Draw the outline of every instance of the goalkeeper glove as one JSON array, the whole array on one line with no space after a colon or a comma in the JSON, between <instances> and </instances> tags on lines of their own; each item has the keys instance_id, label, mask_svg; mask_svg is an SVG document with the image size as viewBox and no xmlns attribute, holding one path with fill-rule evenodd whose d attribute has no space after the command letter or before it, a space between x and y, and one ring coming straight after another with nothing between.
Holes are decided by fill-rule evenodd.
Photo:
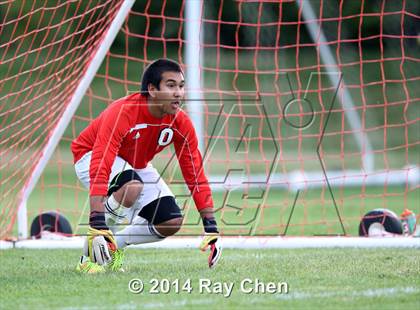
<instances>
[{"instance_id":1,"label":"goalkeeper glove","mask_svg":"<svg viewBox=\"0 0 420 310\"><path fill-rule=\"evenodd\" d=\"M200 245L200 251L206 251L210 246L210 254L208 258L208 262L209 268L213 268L217 263L221 257L222 250L221 245L219 233L217 229L217 225L214 218L203 218L203 222L205 233L202 241Z\"/></svg>"},{"instance_id":2,"label":"goalkeeper glove","mask_svg":"<svg viewBox=\"0 0 420 310\"><path fill-rule=\"evenodd\" d=\"M117 245L112 232L108 228L105 223L105 217L103 212L97 212L95 211L91 213L90 220L90 226L88 230L87 237L87 249L88 255L93 262L97 262L101 264L105 264L112 260L109 250L113 252L117 250Z\"/></svg>"}]
</instances>

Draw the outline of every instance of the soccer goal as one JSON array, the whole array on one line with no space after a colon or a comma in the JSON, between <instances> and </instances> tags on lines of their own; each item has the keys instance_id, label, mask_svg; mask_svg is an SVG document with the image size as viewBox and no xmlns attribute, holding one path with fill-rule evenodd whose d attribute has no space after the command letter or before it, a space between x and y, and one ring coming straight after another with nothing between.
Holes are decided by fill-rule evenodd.
<instances>
[{"instance_id":1,"label":"soccer goal","mask_svg":"<svg viewBox=\"0 0 420 310\"><path fill-rule=\"evenodd\" d=\"M146 65L156 58L167 57L181 62L186 74L187 96L183 107L193 119L215 200L216 214L222 233L230 243L253 247L287 244L291 247L317 244L329 246L367 244L420 246L418 239L406 238L390 241L361 241L357 236L361 217L372 209L385 208L400 214L405 208L420 214L418 201L419 189L419 60L418 50L420 39L417 29L419 6L415 1L335 1L331 0L227 1L136 1L132 0L84 1L0 1L0 239L15 237L28 239L32 219L43 212L53 210L68 217L75 235L85 233L89 208L87 190L76 180L69 144L113 100L139 90L141 73ZM184 226L179 235L184 238L198 235L202 231L198 215L185 187L173 150L169 148L152 162L173 190L185 216ZM194 236L188 244L196 244Z\"/></svg>"}]
</instances>

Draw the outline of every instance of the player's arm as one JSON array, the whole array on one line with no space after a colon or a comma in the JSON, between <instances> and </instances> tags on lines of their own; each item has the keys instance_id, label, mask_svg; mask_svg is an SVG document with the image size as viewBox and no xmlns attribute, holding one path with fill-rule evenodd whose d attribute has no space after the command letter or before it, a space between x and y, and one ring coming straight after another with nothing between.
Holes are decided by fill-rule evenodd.
<instances>
[{"instance_id":1,"label":"player's arm","mask_svg":"<svg viewBox=\"0 0 420 310\"><path fill-rule=\"evenodd\" d=\"M107 196L99 195L94 195L96 196L91 196L89 197L90 209L90 214L89 223L91 228L100 229L108 229L108 228L105 222L105 213L104 204L107 198Z\"/></svg>"},{"instance_id":2,"label":"player's arm","mask_svg":"<svg viewBox=\"0 0 420 310\"><path fill-rule=\"evenodd\" d=\"M210 233L218 233L217 224L214 215L214 208L212 207L206 207L200 210L199 211L200 215L203 222L203 225L205 232Z\"/></svg>"},{"instance_id":3,"label":"player's arm","mask_svg":"<svg viewBox=\"0 0 420 310\"><path fill-rule=\"evenodd\" d=\"M214 267L220 258L221 253L220 238L216 220L215 221L213 202L211 190L204 172L201 154L198 148L198 143L195 131L188 117L183 123L183 136L176 136L174 143L175 149L180 165L183 176L187 184L193 197L196 207L200 214L202 221L205 234L199 248L204 251L210 248L209 263L209 268Z\"/></svg>"},{"instance_id":4,"label":"player's arm","mask_svg":"<svg viewBox=\"0 0 420 310\"><path fill-rule=\"evenodd\" d=\"M93 239L98 236L102 236L116 247L116 243L112 233L106 225L104 204L107 198L108 182L112 166L122 141L128 130L130 125L128 113L118 104L107 109L104 113L102 122L97 134L96 140L92 150L92 156L90 166L90 208L88 238L88 251L90 255L93 253L92 248Z\"/></svg>"}]
</instances>

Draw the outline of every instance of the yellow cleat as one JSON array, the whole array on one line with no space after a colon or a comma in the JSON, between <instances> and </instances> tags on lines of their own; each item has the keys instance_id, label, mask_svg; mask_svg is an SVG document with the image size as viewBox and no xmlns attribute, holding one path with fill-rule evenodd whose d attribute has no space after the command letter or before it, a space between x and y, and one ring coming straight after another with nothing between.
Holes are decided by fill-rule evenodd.
<instances>
[{"instance_id":1,"label":"yellow cleat","mask_svg":"<svg viewBox=\"0 0 420 310\"><path fill-rule=\"evenodd\" d=\"M77 271L82 273L91 274L103 273L106 272L105 268L102 266L92 262L89 260L85 260L83 263L83 256L81 260L78 264L76 268Z\"/></svg>"},{"instance_id":2,"label":"yellow cleat","mask_svg":"<svg viewBox=\"0 0 420 310\"><path fill-rule=\"evenodd\" d=\"M123 250L118 249L111 253L112 259L112 260L108 265L108 266L111 271L120 272L125 272L122 266L123 264L124 254L124 250Z\"/></svg>"}]
</instances>

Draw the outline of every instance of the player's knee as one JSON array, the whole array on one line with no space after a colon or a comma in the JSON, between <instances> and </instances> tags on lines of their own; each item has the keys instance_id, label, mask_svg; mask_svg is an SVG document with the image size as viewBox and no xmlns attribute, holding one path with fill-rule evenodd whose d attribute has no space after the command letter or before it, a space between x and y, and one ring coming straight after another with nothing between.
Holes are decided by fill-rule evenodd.
<instances>
[{"instance_id":1,"label":"player's knee","mask_svg":"<svg viewBox=\"0 0 420 310\"><path fill-rule=\"evenodd\" d=\"M170 196L165 196L155 200L143 207L139 214L142 217L146 219L149 223L153 224L159 233L164 236L169 236L173 235L179 231L182 225L183 218L182 213L179 207L176 202L174 197Z\"/></svg>"},{"instance_id":2,"label":"player's knee","mask_svg":"<svg viewBox=\"0 0 420 310\"><path fill-rule=\"evenodd\" d=\"M134 205L140 195L142 190L143 190L143 183L140 182L136 180L127 183L119 190L122 197L121 201L122 205L126 206L130 206ZM115 192L114 195L116 194Z\"/></svg>"},{"instance_id":3,"label":"player's knee","mask_svg":"<svg viewBox=\"0 0 420 310\"><path fill-rule=\"evenodd\" d=\"M139 175L132 169L123 171L114 177L111 183L108 191L108 195L114 195L114 198L125 207L130 207L134 205L140 194L143 189L143 182Z\"/></svg>"},{"instance_id":4,"label":"player's knee","mask_svg":"<svg viewBox=\"0 0 420 310\"><path fill-rule=\"evenodd\" d=\"M156 225L155 226L159 233L167 237L167 236L171 236L177 233L180 229L182 225L183 219L183 217L177 217L179 218L174 218L160 224Z\"/></svg>"}]
</instances>

